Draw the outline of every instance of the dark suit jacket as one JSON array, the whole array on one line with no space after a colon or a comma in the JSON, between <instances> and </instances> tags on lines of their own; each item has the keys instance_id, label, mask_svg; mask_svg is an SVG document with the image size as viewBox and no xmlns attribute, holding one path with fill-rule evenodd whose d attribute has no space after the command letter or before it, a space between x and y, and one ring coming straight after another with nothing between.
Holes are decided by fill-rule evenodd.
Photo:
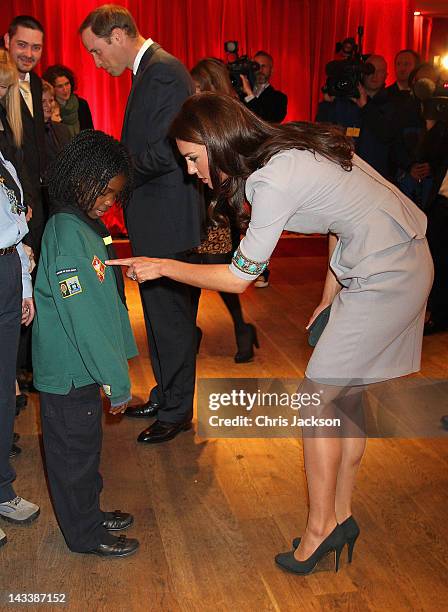
<instances>
[{"instance_id":1,"label":"dark suit jacket","mask_svg":"<svg viewBox=\"0 0 448 612\"><path fill-rule=\"evenodd\" d=\"M193 181L187 179L184 163L176 153L167 136L171 122L186 98L193 94L193 85L189 74L181 62L164 50L155 42L145 53L134 78L126 109L122 134L122 141L129 149L133 157L135 174L134 192L125 212L125 217L133 251L137 255L170 257L197 246L200 242L200 204L198 194Z\"/></svg>"},{"instance_id":2,"label":"dark suit jacket","mask_svg":"<svg viewBox=\"0 0 448 612\"><path fill-rule=\"evenodd\" d=\"M33 117L31 114L23 98L21 98L21 110L23 126L23 160L29 181L24 187L25 195L25 201L27 201L27 195L31 200L31 205L40 198L40 180L46 165L45 132L42 102L42 88L41 79L31 71L30 76L30 84L33 103Z\"/></svg>"},{"instance_id":3,"label":"dark suit jacket","mask_svg":"<svg viewBox=\"0 0 448 612\"><path fill-rule=\"evenodd\" d=\"M276 90L270 84L259 96L250 101L246 104L249 109L257 115L266 121L276 123L280 123L285 117L287 113L287 96L280 91Z\"/></svg>"},{"instance_id":4,"label":"dark suit jacket","mask_svg":"<svg viewBox=\"0 0 448 612\"><path fill-rule=\"evenodd\" d=\"M91 112L87 100L84 99L75 94L77 96L79 104L78 113L78 117L80 125L80 130L90 129L94 129L94 127Z\"/></svg>"}]
</instances>

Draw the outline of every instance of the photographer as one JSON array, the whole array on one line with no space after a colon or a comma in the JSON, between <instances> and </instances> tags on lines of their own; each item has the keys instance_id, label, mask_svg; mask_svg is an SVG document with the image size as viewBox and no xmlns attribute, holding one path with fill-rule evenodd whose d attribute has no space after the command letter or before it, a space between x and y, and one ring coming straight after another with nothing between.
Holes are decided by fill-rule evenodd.
<instances>
[{"instance_id":1,"label":"photographer","mask_svg":"<svg viewBox=\"0 0 448 612\"><path fill-rule=\"evenodd\" d=\"M365 64L371 66L369 74L364 74L362 83L358 81L357 88L359 93L357 97L332 96L325 93L325 100L319 104L316 121L335 124L346 128L346 135L353 139L356 153L386 178L390 178L390 150L397 137L394 107L389 100L385 90L385 83L387 76L387 65L385 59L379 55L370 55Z\"/></svg>"},{"instance_id":2,"label":"photographer","mask_svg":"<svg viewBox=\"0 0 448 612\"><path fill-rule=\"evenodd\" d=\"M259 50L255 55L254 59L259 65L259 69L256 73L256 82L253 90L251 86L249 80L245 75L241 75L242 87L245 94L244 101L247 107L258 116L266 121L274 123L279 123L283 121L287 113L287 96L279 90L274 89L270 83L270 79L273 71L273 59L271 55L264 51Z\"/></svg>"},{"instance_id":3,"label":"photographer","mask_svg":"<svg viewBox=\"0 0 448 612\"><path fill-rule=\"evenodd\" d=\"M405 126L399 123L399 137L394 148L394 162L397 168L395 180L397 186L423 210L428 208L434 184L433 179L443 157L443 153L437 135L439 128L435 129L434 123L425 121L422 106L414 89L423 86L424 93L428 84L436 85L439 79L439 73L433 65L425 63L420 65L410 74L409 83L412 94L410 101L413 105L415 115L412 122Z\"/></svg>"}]
</instances>

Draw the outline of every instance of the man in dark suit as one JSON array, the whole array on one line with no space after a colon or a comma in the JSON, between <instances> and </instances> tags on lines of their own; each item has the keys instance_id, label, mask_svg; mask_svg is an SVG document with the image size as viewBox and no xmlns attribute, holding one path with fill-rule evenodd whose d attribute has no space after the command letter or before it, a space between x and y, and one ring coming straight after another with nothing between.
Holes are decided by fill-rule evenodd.
<instances>
[{"instance_id":1,"label":"man in dark suit","mask_svg":"<svg viewBox=\"0 0 448 612\"><path fill-rule=\"evenodd\" d=\"M39 21L32 16L20 15L13 19L4 38L4 44L17 68L19 75L19 82L21 97L21 112L23 128L23 143L21 153L21 171L20 176L24 193L24 202L28 207L28 221L29 233L23 241L33 249L35 260L38 261L42 237L47 214L44 208L41 185L42 174L46 167L45 128L42 104L42 88L41 79L32 71L41 59L43 47L44 31ZM19 386L25 390L32 390L31 327L22 327L17 363Z\"/></svg>"},{"instance_id":2,"label":"man in dark suit","mask_svg":"<svg viewBox=\"0 0 448 612\"><path fill-rule=\"evenodd\" d=\"M188 261L192 258L191 250L200 243L200 203L195 187L189 182L184 169L167 136L170 124L184 101L194 90L189 74L180 61L166 52L156 43L141 36L130 13L122 7L114 5L104 5L89 14L80 28L83 44L92 55L97 67L105 70L113 76L120 76L126 68L133 72L133 81L127 105L121 139L128 147L133 157L135 173L133 197L125 213L131 244L135 255L170 258ZM130 417L148 417L157 416L157 420L140 434L138 441L147 443L164 442L191 427L195 378L197 289L165 278L142 284L140 288L152 364L157 385L152 389L147 403L127 410Z\"/></svg>"},{"instance_id":3,"label":"man in dark suit","mask_svg":"<svg viewBox=\"0 0 448 612\"><path fill-rule=\"evenodd\" d=\"M280 123L284 119L287 113L287 96L283 93L273 88L270 82L273 69L273 59L271 55L264 51L259 51L254 55L254 60L258 63L260 67L256 74L256 83L253 90L248 80L244 75L241 77L243 89L245 96L244 101L247 107L257 115L268 122Z\"/></svg>"},{"instance_id":4,"label":"man in dark suit","mask_svg":"<svg viewBox=\"0 0 448 612\"><path fill-rule=\"evenodd\" d=\"M21 15L13 19L4 38L5 47L9 53L18 70L21 99L21 111L24 134L23 139L23 161L24 171L22 177L26 204L32 209L32 216L28 223L29 227L29 237L25 240L32 247L37 261L45 222L42 199L41 186L42 171L46 166L45 143L45 132L42 102L42 90L41 79L32 71L41 59L43 45L44 31L42 26L33 16Z\"/></svg>"}]
</instances>

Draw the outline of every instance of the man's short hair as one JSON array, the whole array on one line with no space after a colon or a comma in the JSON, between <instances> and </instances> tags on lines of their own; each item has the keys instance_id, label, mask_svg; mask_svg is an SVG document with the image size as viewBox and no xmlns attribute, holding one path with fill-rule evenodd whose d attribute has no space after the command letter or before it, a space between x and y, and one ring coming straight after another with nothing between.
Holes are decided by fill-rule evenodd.
<instances>
[{"instance_id":1,"label":"man's short hair","mask_svg":"<svg viewBox=\"0 0 448 612\"><path fill-rule=\"evenodd\" d=\"M261 55L269 59L272 64L273 64L273 57L267 52L263 50L260 50L255 53L254 57Z\"/></svg>"},{"instance_id":2,"label":"man's short hair","mask_svg":"<svg viewBox=\"0 0 448 612\"><path fill-rule=\"evenodd\" d=\"M125 31L130 38L136 38L139 33L135 22L130 12L124 7L112 4L107 4L99 7L90 13L82 23L79 29L80 35L86 29L90 27L93 33L98 37L106 39L110 42L111 34L115 28L119 28Z\"/></svg>"},{"instance_id":3,"label":"man's short hair","mask_svg":"<svg viewBox=\"0 0 448 612\"><path fill-rule=\"evenodd\" d=\"M18 27L22 27L30 29L39 31L44 35L44 29L41 23L35 18L31 16L27 15L19 15L14 18L11 22L8 29L8 33L10 38L11 38L16 34Z\"/></svg>"},{"instance_id":4,"label":"man's short hair","mask_svg":"<svg viewBox=\"0 0 448 612\"><path fill-rule=\"evenodd\" d=\"M412 49L403 49L399 51L398 51L396 55L395 56L394 63L396 63L398 56L405 53L411 54L414 58L416 67L417 66L419 65L421 61L420 56L417 52Z\"/></svg>"}]
</instances>

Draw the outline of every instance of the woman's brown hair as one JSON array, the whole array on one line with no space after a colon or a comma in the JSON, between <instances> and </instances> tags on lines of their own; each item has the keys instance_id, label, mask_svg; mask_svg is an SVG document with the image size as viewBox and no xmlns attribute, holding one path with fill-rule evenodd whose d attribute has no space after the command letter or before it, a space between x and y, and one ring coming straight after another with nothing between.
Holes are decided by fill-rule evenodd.
<instances>
[{"instance_id":1,"label":"woman's brown hair","mask_svg":"<svg viewBox=\"0 0 448 612\"><path fill-rule=\"evenodd\" d=\"M201 92L213 92L236 97L236 93L232 86L228 70L225 64L221 60L214 58L206 58L199 61L193 68L190 73L193 79L198 85Z\"/></svg>"},{"instance_id":2,"label":"woman's brown hair","mask_svg":"<svg viewBox=\"0 0 448 612\"><path fill-rule=\"evenodd\" d=\"M339 165L346 171L352 170L352 159L353 151L351 143L339 129L329 125L298 122L281 125L268 123L259 118L238 101L230 97L209 93L201 93L187 99L170 127L170 138L205 145L208 154L210 177L218 204L218 209L227 203L240 214L244 205L246 180L253 172L267 163L272 156L283 150L294 149L307 150L320 155ZM228 177L222 181L223 174Z\"/></svg>"}]
</instances>

